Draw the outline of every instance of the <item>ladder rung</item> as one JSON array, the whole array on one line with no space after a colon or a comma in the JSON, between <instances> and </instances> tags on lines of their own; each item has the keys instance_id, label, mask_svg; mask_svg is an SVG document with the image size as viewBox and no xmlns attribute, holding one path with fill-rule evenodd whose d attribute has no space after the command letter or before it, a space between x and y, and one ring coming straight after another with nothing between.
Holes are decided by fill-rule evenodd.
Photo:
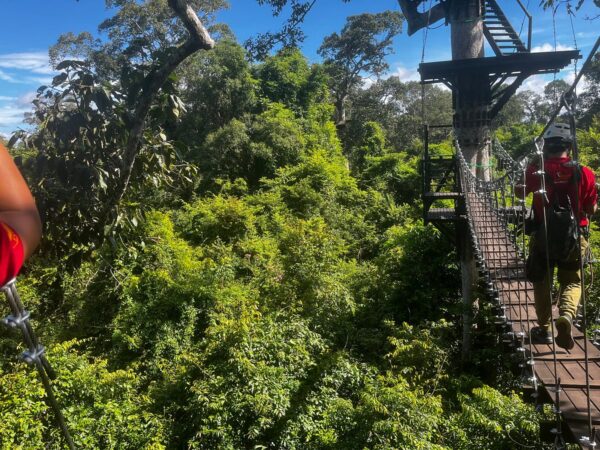
<instances>
[{"instance_id":1,"label":"ladder rung","mask_svg":"<svg viewBox=\"0 0 600 450\"><path fill-rule=\"evenodd\" d=\"M455 199L459 198L463 195L462 194L457 192L426 192L423 196L428 199L440 200L443 199Z\"/></svg>"}]
</instances>

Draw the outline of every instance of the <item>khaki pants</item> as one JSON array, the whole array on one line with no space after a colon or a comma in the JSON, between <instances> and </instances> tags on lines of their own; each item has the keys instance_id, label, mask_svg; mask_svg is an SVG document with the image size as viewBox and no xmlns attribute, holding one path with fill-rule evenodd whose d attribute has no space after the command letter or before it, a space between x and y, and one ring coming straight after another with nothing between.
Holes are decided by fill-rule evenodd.
<instances>
[{"instance_id":1,"label":"khaki pants","mask_svg":"<svg viewBox=\"0 0 600 450\"><path fill-rule=\"evenodd\" d=\"M558 281L560 287L558 304L560 315L569 315L573 320L576 316L577 310L581 296L581 277L579 261L578 248L576 247L569 257L564 261L557 262L550 261L550 273L554 274L554 268L558 267L557 275ZM535 306L539 327L549 330L552 312L551 286L548 280L547 270L543 280L538 282L533 283ZM588 245L587 241L582 235L581 240L581 257L585 257ZM530 251L534 244L534 239L532 235L530 242Z\"/></svg>"}]
</instances>

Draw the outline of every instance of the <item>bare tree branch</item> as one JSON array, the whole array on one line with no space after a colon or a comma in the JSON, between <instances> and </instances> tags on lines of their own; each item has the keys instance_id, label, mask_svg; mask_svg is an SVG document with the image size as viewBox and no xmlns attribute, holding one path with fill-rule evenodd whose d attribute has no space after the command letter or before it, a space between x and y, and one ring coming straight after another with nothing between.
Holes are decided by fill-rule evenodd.
<instances>
[{"instance_id":1,"label":"bare tree branch","mask_svg":"<svg viewBox=\"0 0 600 450\"><path fill-rule=\"evenodd\" d=\"M417 31L425 27L433 24L441 19L445 18L445 10L442 3L438 3L426 12L420 13L417 9L422 0L413 1L415 0L397 0L408 24L408 34L409 36L413 34Z\"/></svg>"},{"instance_id":2,"label":"bare tree branch","mask_svg":"<svg viewBox=\"0 0 600 450\"><path fill-rule=\"evenodd\" d=\"M187 0L169 0L169 6L173 9L185 26L190 34L190 40L196 40L199 46L198 49L211 50L215 44L207 30L203 25L193 9L187 2Z\"/></svg>"},{"instance_id":3,"label":"bare tree branch","mask_svg":"<svg viewBox=\"0 0 600 450\"><path fill-rule=\"evenodd\" d=\"M111 206L116 206L126 193L139 149L139 145L143 135L145 121L153 101L159 91L172 72L188 57L199 50L209 50L213 48L215 43L193 9L186 0L168 0L169 5L186 27L190 34L189 38L181 45L173 49L165 60L157 64L144 79L143 86L135 110L131 126L131 130L124 156L124 162L123 181L118 189L115 203Z\"/></svg>"}]
</instances>

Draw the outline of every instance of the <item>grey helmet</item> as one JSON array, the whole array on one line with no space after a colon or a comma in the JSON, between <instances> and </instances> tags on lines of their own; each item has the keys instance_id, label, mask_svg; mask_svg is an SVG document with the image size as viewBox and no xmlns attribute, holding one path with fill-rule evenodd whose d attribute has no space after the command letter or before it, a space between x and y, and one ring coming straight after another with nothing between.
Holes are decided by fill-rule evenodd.
<instances>
[{"instance_id":1,"label":"grey helmet","mask_svg":"<svg viewBox=\"0 0 600 450\"><path fill-rule=\"evenodd\" d=\"M571 143L573 139L569 125L564 123L552 123L546 131L543 136L544 140L555 139L560 138L562 142Z\"/></svg>"}]
</instances>

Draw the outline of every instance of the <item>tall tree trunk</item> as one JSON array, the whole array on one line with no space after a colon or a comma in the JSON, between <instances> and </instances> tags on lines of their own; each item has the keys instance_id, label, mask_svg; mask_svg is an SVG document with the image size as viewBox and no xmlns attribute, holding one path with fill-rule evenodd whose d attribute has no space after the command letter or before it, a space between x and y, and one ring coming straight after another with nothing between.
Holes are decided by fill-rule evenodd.
<instances>
[{"instance_id":1,"label":"tall tree trunk","mask_svg":"<svg viewBox=\"0 0 600 450\"><path fill-rule=\"evenodd\" d=\"M464 72L456 82L453 94L454 114L453 118L455 134L466 160L470 164L472 172L485 179L489 179L489 157L490 133L488 111L490 100L489 83L487 78ZM482 4L477 0L454 0L449 11L449 20L451 27L452 60L478 58L484 57L484 41L482 15ZM460 261L463 305L463 331L462 362L467 363L471 357L472 339L471 335L474 325L474 318L478 310L478 301L475 296L476 270L467 223L459 223L457 233L457 242Z\"/></svg>"},{"instance_id":2,"label":"tall tree trunk","mask_svg":"<svg viewBox=\"0 0 600 450\"><path fill-rule=\"evenodd\" d=\"M336 125L339 127L343 127L346 123L347 118L346 117L346 109L345 105L347 97L347 95L341 95L337 97L335 104L336 112Z\"/></svg>"},{"instance_id":3,"label":"tall tree trunk","mask_svg":"<svg viewBox=\"0 0 600 450\"><path fill-rule=\"evenodd\" d=\"M453 96L454 108L454 127L457 138L466 160L471 165L472 171L482 178L489 179L489 159L490 131L488 113L491 96L488 79L475 74L465 73L457 81L457 85ZM481 12L482 6L478 0L453 1L450 13L452 60L479 58L484 57L484 46L483 23Z\"/></svg>"}]
</instances>

